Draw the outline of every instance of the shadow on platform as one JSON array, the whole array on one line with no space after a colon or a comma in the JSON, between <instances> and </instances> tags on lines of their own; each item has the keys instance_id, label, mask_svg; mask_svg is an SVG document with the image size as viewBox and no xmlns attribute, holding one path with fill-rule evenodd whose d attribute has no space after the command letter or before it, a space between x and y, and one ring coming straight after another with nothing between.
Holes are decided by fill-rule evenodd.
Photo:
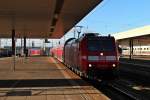
<instances>
[{"instance_id":1,"label":"shadow on platform","mask_svg":"<svg viewBox=\"0 0 150 100\"><path fill-rule=\"evenodd\" d=\"M88 84L84 81L81 79L34 79L30 80L32 79L28 79L26 80L0 80L0 88L8 88L23 87L56 87L71 86L89 86L89 84Z\"/></svg>"}]
</instances>

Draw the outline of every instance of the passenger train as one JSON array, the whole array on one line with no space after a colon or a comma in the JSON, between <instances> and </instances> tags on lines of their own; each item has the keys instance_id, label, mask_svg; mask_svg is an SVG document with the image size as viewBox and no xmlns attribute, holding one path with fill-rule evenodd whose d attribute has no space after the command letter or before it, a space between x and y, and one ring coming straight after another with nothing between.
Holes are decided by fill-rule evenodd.
<instances>
[{"instance_id":1,"label":"passenger train","mask_svg":"<svg viewBox=\"0 0 150 100\"><path fill-rule=\"evenodd\" d=\"M119 62L118 59L118 52L116 43L114 37L110 36L98 36L97 34L93 33L85 33L87 34L83 34L79 39L71 38L67 40L63 46L58 46L50 50L51 55L55 57L62 62L80 76L92 79L96 79L100 78L101 79L112 78L112 76L115 76L117 72Z\"/></svg>"},{"instance_id":2,"label":"passenger train","mask_svg":"<svg viewBox=\"0 0 150 100\"><path fill-rule=\"evenodd\" d=\"M39 48L32 48L28 49L28 55L31 56L41 56L42 54L42 50Z\"/></svg>"},{"instance_id":3,"label":"passenger train","mask_svg":"<svg viewBox=\"0 0 150 100\"><path fill-rule=\"evenodd\" d=\"M133 46L133 55L138 56L150 56L150 44L149 46L147 45L148 46L144 45L146 46L143 45L141 46ZM130 48L128 47L122 47L122 56L126 55L130 55Z\"/></svg>"}]
</instances>

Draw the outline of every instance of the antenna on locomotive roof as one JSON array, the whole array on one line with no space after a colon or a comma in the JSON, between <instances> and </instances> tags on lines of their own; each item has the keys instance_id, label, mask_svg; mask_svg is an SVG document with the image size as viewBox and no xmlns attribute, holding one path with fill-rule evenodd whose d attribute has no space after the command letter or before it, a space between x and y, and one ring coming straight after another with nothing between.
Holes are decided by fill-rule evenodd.
<instances>
[{"instance_id":1,"label":"antenna on locomotive roof","mask_svg":"<svg viewBox=\"0 0 150 100\"><path fill-rule=\"evenodd\" d=\"M78 40L81 33L83 26L75 26L75 28L79 28L80 29L76 29L76 30L78 34Z\"/></svg>"}]
</instances>

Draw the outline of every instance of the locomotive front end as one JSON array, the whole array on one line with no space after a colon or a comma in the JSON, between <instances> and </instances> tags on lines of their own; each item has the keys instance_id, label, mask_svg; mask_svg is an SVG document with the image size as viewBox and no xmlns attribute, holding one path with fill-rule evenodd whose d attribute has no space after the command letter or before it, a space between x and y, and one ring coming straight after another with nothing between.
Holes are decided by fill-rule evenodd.
<instances>
[{"instance_id":1,"label":"locomotive front end","mask_svg":"<svg viewBox=\"0 0 150 100\"><path fill-rule=\"evenodd\" d=\"M116 46L115 41L115 39L113 37L109 36L104 37L100 36L98 37L91 37L87 38L87 46L86 44L87 50L87 60L86 64L87 68L87 72L88 76L93 77L101 78L106 77L104 78L108 77L108 78L114 75L116 75L118 67L118 61L119 63L118 59Z\"/></svg>"}]
</instances>

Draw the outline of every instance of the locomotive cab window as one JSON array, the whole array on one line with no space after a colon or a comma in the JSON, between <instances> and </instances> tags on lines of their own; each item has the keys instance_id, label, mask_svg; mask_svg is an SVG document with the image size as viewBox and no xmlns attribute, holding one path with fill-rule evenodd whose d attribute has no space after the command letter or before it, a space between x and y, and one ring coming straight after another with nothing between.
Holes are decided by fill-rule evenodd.
<instances>
[{"instance_id":1,"label":"locomotive cab window","mask_svg":"<svg viewBox=\"0 0 150 100\"><path fill-rule=\"evenodd\" d=\"M113 39L101 39L103 40L99 39L93 40L92 39L88 39L87 49L90 51L114 51L115 49L114 43L112 42L114 42Z\"/></svg>"}]
</instances>

